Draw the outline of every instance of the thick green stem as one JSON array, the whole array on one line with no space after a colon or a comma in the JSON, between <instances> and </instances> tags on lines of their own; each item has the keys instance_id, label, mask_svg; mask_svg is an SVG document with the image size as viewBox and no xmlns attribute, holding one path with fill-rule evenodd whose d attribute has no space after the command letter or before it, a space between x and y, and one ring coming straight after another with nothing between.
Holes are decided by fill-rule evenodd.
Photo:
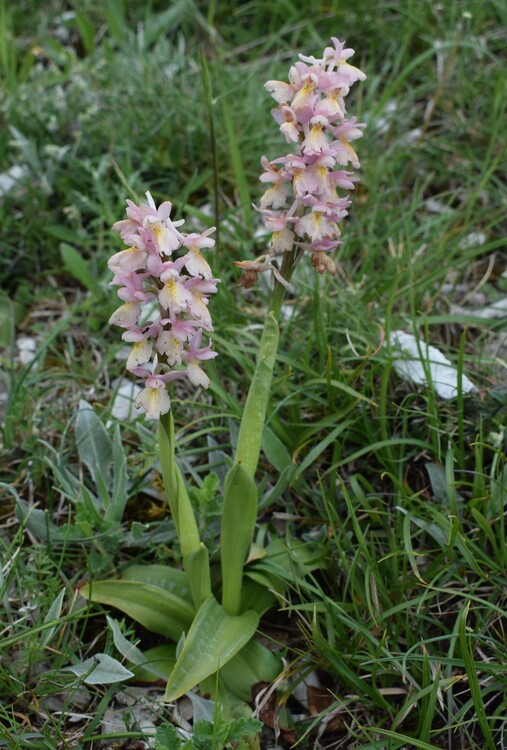
<instances>
[{"instance_id":1,"label":"thick green stem","mask_svg":"<svg viewBox=\"0 0 507 750\"><path fill-rule=\"evenodd\" d=\"M211 592L209 564L207 550L200 541L197 523L181 472L174 459L174 424L171 412L161 416L159 426L159 444L161 468L167 498L176 528L186 573L195 606L199 607L202 602Z\"/></svg>"},{"instance_id":2,"label":"thick green stem","mask_svg":"<svg viewBox=\"0 0 507 750\"><path fill-rule=\"evenodd\" d=\"M280 270L280 274L288 284L289 281L299 258L299 249L294 249L289 252L284 254ZM275 278L275 282L269 305L269 311L273 312L278 321L282 303L286 292L285 286Z\"/></svg>"}]
</instances>

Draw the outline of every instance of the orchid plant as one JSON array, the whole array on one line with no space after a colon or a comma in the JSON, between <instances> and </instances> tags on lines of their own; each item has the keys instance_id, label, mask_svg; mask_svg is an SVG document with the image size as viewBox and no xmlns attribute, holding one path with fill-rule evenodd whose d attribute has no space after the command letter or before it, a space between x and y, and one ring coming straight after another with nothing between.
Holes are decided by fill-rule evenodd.
<instances>
[{"instance_id":1,"label":"orchid plant","mask_svg":"<svg viewBox=\"0 0 507 750\"><path fill-rule=\"evenodd\" d=\"M295 268L306 254L317 273L337 273L330 254L341 244L339 223L347 214L349 192L357 179L347 167L360 167L351 142L360 137L364 126L347 117L344 100L352 84L366 76L347 61L354 52L334 37L320 58L302 56L289 70L289 82L269 81L266 86L278 105L271 112L289 146L289 154L270 160L263 155L261 181L268 186L257 207L271 236L267 252L255 260L235 262L244 271L239 283L250 288L262 272L273 275L273 288L259 347L257 364L244 407L234 457L224 482L220 537L220 571L219 576L199 535L198 526L182 474L176 461L170 390L173 381L184 378L196 387L208 388L209 380L201 365L218 354L202 339L214 330L208 304L219 283L201 252L212 248L214 227L199 234L182 232L183 221L172 221L169 201L157 206L148 192L146 204L127 201L127 219L113 225L128 246L108 260L122 303L109 321L124 329L122 338L133 345L127 360L127 369L145 382L135 404L144 409L148 418L158 422L160 461L166 493L181 549L183 569L160 565L130 565L118 579L93 582L81 589L86 598L113 606L174 643L145 653L136 663L155 678L167 677L166 700L173 701L198 685L207 692L219 691L221 703L250 700L250 688L254 682L274 680L282 668L277 657L254 638L261 616L276 604L295 570L311 570L310 556L302 543L289 546L277 539L251 554L258 512L258 490L255 480L279 339L278 319L282 302Z\"/></svg>"}]
</instances>

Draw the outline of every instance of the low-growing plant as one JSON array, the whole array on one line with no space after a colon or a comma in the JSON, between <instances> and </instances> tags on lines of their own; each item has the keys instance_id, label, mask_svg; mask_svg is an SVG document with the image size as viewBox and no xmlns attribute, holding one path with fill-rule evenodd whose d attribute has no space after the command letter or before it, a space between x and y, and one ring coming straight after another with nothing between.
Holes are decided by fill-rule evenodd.
<instances>
[{"instance_id":1,"label":"low-growing plant","mask_svg":"<svg viewBox=\"0 0 507 750\"><path fill-rule=\"evenodd\" d=\"M268 251L256 259L235 262L244 272L240 283L249 289L263 272L272 273L274 283L261 337L256 366L244 406L233 458L229 464L222 491L218 572L201 538L195 515L176 456L173 415L167 385L182 378L206 389L210 382L200 365L218 354L202 344L202 336L213 331L208 303L218 284L200 250L213 247L212 229L187 235L179 230L183 221L172 222L169 201L157 208L149 192L148 202L138 205L128 200L127 219L114 225L128 246L108 261L123 303L109 321L125 329L122 338L133 344L126 368L145 382L135 404L145 410L148 417L159 422L160 463L166 494L176 528L184 570L159 565L126 567L120 580L91 581L81 592L90 600L116 606L148 628L177 642L176 659L169 671L165 699L172 702L197 685L214 695L216 686L222 702L232 712L236 703L248 700L253 683L273 680L282 669L278 657L254 639L262 615L286 595L287 586L319 565L309 543L277 539L252 546L258 516L259 489L255 482L279 341L279 320L283 299L297 264L307 255L318 274L337 272L329 253L341 243L338 222L346 216L350 200L336 192L351 190L357 178L341 166L360 166L351 142L362 135L362 125L345 115L344 99L351 85L366 76L346 61L354 53L333 37L333 45L325 48L322 58L301 56L289 71L289 83L270 81L265 85L279 105L272 113L291 148L289 155L272 160L263 157L261 180L269 185L258 206L271 237Z\"/></svg>"}]
</instances>

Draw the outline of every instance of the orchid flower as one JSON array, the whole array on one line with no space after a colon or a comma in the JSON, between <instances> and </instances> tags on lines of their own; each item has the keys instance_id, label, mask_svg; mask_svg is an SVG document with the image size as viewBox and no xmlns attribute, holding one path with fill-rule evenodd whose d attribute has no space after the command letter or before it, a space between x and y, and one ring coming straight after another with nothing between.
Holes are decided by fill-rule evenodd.
<instances>
[{"instance_id":1,"label":"orchid flower","mask_svg":"<svg viewBox=\"0 0 507 750\"><path fill-rule=\"evenodd\" d=\"M110 284L118 287L118 295L124 302L110 317L110 323L126 329L121 338L134 344L126 362L127 370L144 379L145 387L137 396L136 407L143 407L149 419L158 419L170 410L170 398L166 388L173 379L184 377L195 386L209 387L209 379L198 362L216 356L209 346L199 350L203 330L210 332L214 329L208 307L208 296L217 291L218 279L213 279L210 267L200 251L214 247L215 241L209 236L215 231L214 227L200 233L183 234L178 228L185 222L170 220L172 205L168 200L157 207L150 193L146 193L147 203L136 204L127 200L127 219L114 223L113 229L119 232L127 247L110 258L108 265L114 276ZM142 325L146 305L158 301L158 309L150 313L150 320Z\"/></svg>"}]
</instances>

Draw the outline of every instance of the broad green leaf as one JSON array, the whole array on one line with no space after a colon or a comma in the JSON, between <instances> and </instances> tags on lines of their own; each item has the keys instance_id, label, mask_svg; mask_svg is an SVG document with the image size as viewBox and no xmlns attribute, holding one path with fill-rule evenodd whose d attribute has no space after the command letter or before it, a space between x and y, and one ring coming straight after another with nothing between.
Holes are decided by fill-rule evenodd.
<instances>
[{"instance_id":1,"label":"broad green leaf","mask_svg":"<svg viewBox=\"0 0 507 750\"><path fill-rule=\"evenodd\" d=\"M250 573L246 570L242 585L242 599L241 610L251 609L257 612L261 616L277 604L277 600L275 595L270 589L280 585L278 581L274 582L266 574L261 584L254 577L250 578ZM268 580L272 585L265 585Z\"/></svg>"},{"instance_id":2,"label":"broad green leaf","mask_svg":"<svg viewBox=\"0 0 507 750\"><path fill-rule=\"evenodd\" d=\"M217 710L217 706L216 702L207 698L204 698L196 692L189 692L188 697L192 705L193 713L193 725L199 721L213 722L215 718Z\"/></svg>"},{"instance_id":3,"label":"broad green leaf","mask_svg":"<svg viewBox=\"0 0 507 750\"><path fill-rule=\"evenodd\" d=\"M435 541L439 546L444 547L446 546L447 539L446 535L438 525L427 520L418 517L404 508L399 507L398 510L404 514L410 516L410 520L419 528L428 533Z\"/></svg>"},{"instance_id":4,"label":"broad green leaf","mask_svg":"<svg viewBox=\"0 0 507 750\"><path fill-rule=\"evenodd\" d=\"M288 451L283 443L269 427L265 426L263 430L262 439L262 448L265 455L271 464L280 473L288 469L294 469L296 468Z\"/></svg>"},{"instance_id":5,"label":"broad green leaf","mask_svg":"<svg viewBox=\"0 0 507 750\"><path fill-rule=\"evenodd\" d=\"M273 682L279 675L282 670L282 663L279 657L256 640L250 640L225 666L220 669L220 675L228 689L244 701L249 701L251 697L251 687L258 682Z\"/></svg>"},{"instance_id":6,"label":"broad green leaf","mask_svg":"<svg viewBox=\"0 0 507 750\"><path fill-rule=\"evenodd\" d=\"M226 612L232 615L238 614L241 606L241 591L243 575L243 567L251 545L257 516L257 489L253 479L241 463L237 463L228 472L225 480L220 542L220 546L222 577L222 604Z\"/></svg>"},{"instance_id":7,"label":"broad green leaf","mask_svg":"<svg viewBox=\"0 0 507 750\"><path fill-rule=\"evenodd\" d=\"M223 716L232 717L251 716L251 707L231 690L226 685L221 677L220 672L212 675L199 683L199 690L201 694L209 695L214 701L220 705L220 710ZM193 691L187 694L188 698L193 695ZM239 750L246 750L244 747Z\"/></svg>"},{"instance_id":8,"label":"broad green leaf","mask_svg":"<svg viewBox=\"0 0 507 750\"><path fill-rule=\"evenodd\" d=\"M59 620L61 613L63 601L65 594L65 589L63 588L51 605L44 619L44 623L48 623ZM49 645L53 639L57 626L52 626L42 632L40 643L42 647Z\"/></svg>"},{"instance_id":9,"label":"broad green leaf","mask_svg":"<svg viewBox=\"0 0 507 750\"><path fill-rule=\"evenodd\" d=\"M67 498L74 502L81 497L83 484L67 467L63 458L53 447L44 442L45 454L43 458L45 462L51 469L58 483L59 490L63 492ZM97 506L99 501L95 499Z\"/></svg>"},{"instance_id":10,"label":"broad green leaf","mask_svg":"<svg viewBox=\"0 0 507 750\"><path fill-rule=\"evenodd\" d=\"M239 652L253 636L256 630L259 620L258 614L250 610L238 616L229 616L212 595L202 604L186 637L184 646L167 683L165 695L166 702L176 700L222 667Z\"/></svg>"},{"instance_id":11,"label":"broad green leaf","mask_svg":"<svg viewBox=\"0 0 507 750\"><path fill-rule=\"evenodd\" d=\"M275 316L271 311L266 318L263 332L260 344L258 360L245 405L240 427L235 458L235 463L242 463L247 472L253 477L257 468L260 452L261 442L271 386L279 339L279 327Z\"/></svg>"},{"instance_id":12,"label":"broad green leaf","mask_svg":"<svg viewBox=\"0 0 507 750\"><path fill-rule=\"evenodd\" d=\"M429 461L425 466L429 479L434 498L440 503L444 505L449 505L449 500L451 493L455 491L454 487L449 483L446 468L438 464ZM462 500L463 499L458 496L458 499Z\"/></svg>"},{"instance_id":13,"label":"broad green leaf","mask_svg":"<svg viewBox=\"0 0 507 750\"><path fill-rule=\"evenodd\" d=\"M99 684L112 684L124 681L133 677L135 675L114 658L104 653L99 653L84 661L65 668L61 671L70 671L78 677L82 677L84 683L92 685Z\"/></svg>"},{"instance_id":14,"label":"broad green leaf","mask_svg":"<svg viewBox=\"0 0 507 750\"><path fill-rule=\"evenodd\" d=\"M287 466L283 471L279 473L276 479L276 484L269 489L265 494L261 496L259 503L259 509L261 511L274 505L279 501L281 502L281 497L293 479L297 472L297 466L293 463L291 466Z\"/></svg>"},{"instance_id":15,"label":"broad green leaf","mask_svg":"<svg viewBox=\"0 0 507 750\"><path fill-rule=\"evenodd\" d=\"M275 538L264 548L267 554L248 567L248 574L256 581L255 575L259 571L266 572L270 575L283 581L294 581L296 576L303 577L314 570L325 566L322 557L322 549L310 543L294 540ZM280 592L284 590L281 587Z\"/></svg>"},{"instance_id":16,"label":"broad green leaf","mask_svg":"<svg viewBox=\"0 0 507 750\"><path fill-rule=\"evenodd\" d=\"M147 584L153 587L159 587L184 600L191 605L192 602L191 593L188 584L187 578L184 571L170 566L158 564L145 565L139 564L134 564L127 567L121 571L120 576L122 580L132 581Z\"/></svg>"},{"instance_id":17,"label":"broad green leaf","mask_svg":"<svg viewBox=\"0 0 507 750\"><path fill-rule=\"evenodd\" d=\"M16 514L19 520L37 539L55 542L62 542L72 540L78 540L82 539L82 533L68 524L59 527L51 521L48 511L35 508L30 508L25 501L16 495ZM0 487L10 490L12 489L6 484L0 482Z\"/></svg>"},{"instance_id":18,"label":"broad green leaf","mask_svg":"<svg viewBox=\"0 0 507 750\"><path fill-rule=\"evenodd\" d=\"M192 595L193 602L197 608L211 595L211 580L208 550L202 542L198 549L185 556L183 560L186 576Z\"/></svg>"},{"instance_id":19,"label":"broad green leaf","mask_svg":"<svg viewBox=\"0 0 507 750\"><path fill-rule=\"evenodd\" d=\"M193 619L195 611L188 602L160 588L133 581L119 580L103 580L84 586L81 590L81 594L86 598L92 601L112 606L122 611L151 631L158 633L176 641L189 626Z\"/></svg>"},{"instance_id":20,"label":"broad green leaf","mask_svg":"<svg viewBox=\"0 0 507 750\"><path fill-rule=\"evenodd\" d=\"M133 664L137 665L145 663L145 659L141 651L125 637L120 628L119 623L109 616L106 616L106 620L113 636L113 640L116 647L123 657Z\"/></svg>"},{"instance_id":21,"label":"broad green leaf","mask_svg":"<svg viewBox=\"0 0 507 750\"><path fill-rule=\"evenodd\" d=\"M84 400L80 400L75 427L76 444L80 460L86 465L90 472L94 482L99 490L102 486L109 487L111 482L111 467L113 460L113 444L103 424L90 404Z\"/></svg>"},{"instance_id":22,"label":"broad green leaf","mask_svg":"<svg viewBox=\"0 0 507 750\"><path fill-rule=\"evenodd\" d=\"M176 662L176 644L172 643L165 643L147 650L143 654L143 663L132 667L136 679L145 682L154 682L160 680L167 681L173 669Z\"/></svg>"}]
</instances>

